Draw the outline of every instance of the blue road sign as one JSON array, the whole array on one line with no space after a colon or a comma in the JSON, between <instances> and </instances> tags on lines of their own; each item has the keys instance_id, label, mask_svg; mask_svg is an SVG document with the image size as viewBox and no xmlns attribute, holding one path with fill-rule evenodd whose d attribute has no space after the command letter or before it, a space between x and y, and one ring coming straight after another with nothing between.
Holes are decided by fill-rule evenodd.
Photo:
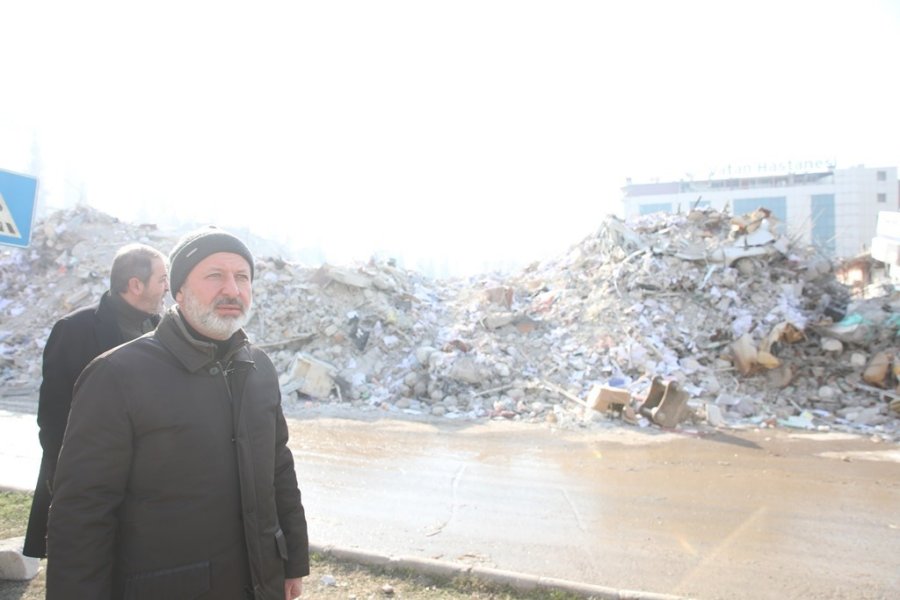
<instances>
[{"instance_id":1,"label":"blue road sign","mask_svg":"<svg viewBox=\"0 0 900 600\"><path fill-rule=\"evenodd\" d=\"M36 178L0 170L0 243L13 246L26 247L30 244L35 208L37 185Z\"/></svg>"}]
</instances>

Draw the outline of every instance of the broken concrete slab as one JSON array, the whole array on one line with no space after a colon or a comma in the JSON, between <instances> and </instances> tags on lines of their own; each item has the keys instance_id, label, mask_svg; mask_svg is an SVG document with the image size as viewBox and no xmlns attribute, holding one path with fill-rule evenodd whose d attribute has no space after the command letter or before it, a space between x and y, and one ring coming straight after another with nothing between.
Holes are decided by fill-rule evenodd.
<instances>
[{"instance_id":1,"label":"broken concrete slab","mask_svg":"<svg viewBox=\"0 0 900 600\"><path fill-rule=\"evenodd\" d=\"M335 375L337 371L335 366L302 353L295 356L292 366L281 383L282 393L288 394L295 391L314 398L328 398L335 385Z\"/></svg>"},{"instance_id":2,"label":"broken concrete slab","mask_svg":"<svg viewBox=\"0 0 900 600\"><path fill-rule=\"evenodd\" d=\"M623 407L631 404L631 395L629 391L621 388L612 387L607 385L595 385L591 390L587 399L587 405L594 410L600 412L607 412L614 404Z\"/></svg>"}]
</instances>

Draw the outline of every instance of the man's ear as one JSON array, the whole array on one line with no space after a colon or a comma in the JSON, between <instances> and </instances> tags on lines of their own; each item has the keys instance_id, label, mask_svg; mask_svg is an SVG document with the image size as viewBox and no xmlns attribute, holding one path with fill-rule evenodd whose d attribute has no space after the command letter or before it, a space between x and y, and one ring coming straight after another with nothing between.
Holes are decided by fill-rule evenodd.
<instances>
[{"instance_id":1,"label":"man's ear","mask_svg":"<svg viewBox=\"0 0 900 600\"><path fill-rule=\"evenodd\" d=\"M136 277L131 277L128 282L128 291L133 294L138 295L142 294L144 287L144 283L140 279Z\"/></svg>"}]
</instances>

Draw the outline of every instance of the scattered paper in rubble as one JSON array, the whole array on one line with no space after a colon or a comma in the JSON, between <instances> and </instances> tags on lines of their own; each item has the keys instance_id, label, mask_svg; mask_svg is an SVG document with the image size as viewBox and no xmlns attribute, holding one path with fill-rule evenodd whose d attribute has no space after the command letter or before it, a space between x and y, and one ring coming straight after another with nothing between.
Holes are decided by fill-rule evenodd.
<instances>
[{"instance_id":1,"label":"scattered paper in rubble","mask_svg":"<svg viewBox=\"0 0 900 600\"><path fill-rule=\"evenodd\" d=\"M655 377L674 382L687 401L664 420L668 427L685 421L719 427L739 423L800 425L812 414L817 423L896 438L899 420L887 397L872 391L896 388L897 372L889 366L865 377L869 363L882 352L896 357L900 302L893 294L870 301L852 301L848 290L814 251L791 244L769 215L730 216L707 208L682 215L648 215L627 223L612 216L567 252L513 273L435 280L380 259L354 265L302 265L256 250L253 315L246 328L252 339L266 349L279 371L286 411L299 410L309 402L336 402L356 407L453 418L498 418L551 423L555 426L654 424L636 411ZM40 378L42 349L53 323L64 313L95 301L105 289L112 255L123 244L140 240L168 253L180 232L160 232L155 226L124 223L86 207L53 214L37 225L31 248L0 250L0 391L34 389Z\"/></svg>"}]
</instances>

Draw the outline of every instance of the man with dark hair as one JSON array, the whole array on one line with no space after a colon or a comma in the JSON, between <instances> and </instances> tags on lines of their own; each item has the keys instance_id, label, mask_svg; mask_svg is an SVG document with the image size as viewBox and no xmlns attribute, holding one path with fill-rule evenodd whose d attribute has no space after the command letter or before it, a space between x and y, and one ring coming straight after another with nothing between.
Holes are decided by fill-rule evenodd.
<instances>
[{"instance_id":1,"label":"man with dark hair","mask_svg":"<svg viewBox=\"0 0 900 600\"><path fill-rule=\"evenodd\" d=\"M167 311L155 332L123 345L92 361L78 380L56 474L54 502L49 513L47 599L141 599L290 600L302 594L302 577L309 575L309 549L306 520L291 453L275 367L263 351L251 344L242 328L250 316L254 262L250 251L239 238L216 228L206 228L183 237L171 252L171 289L177 304Z\"/></svg>"},{"instance_id":2,"label":"man with dark hair","mask_svg":"<svg viewBox=\"0 0 900 600\"><path fill-rule=\"evenodd\" d=\"M110 277L110 289L104 293L97 304L76 310L56 322L52 329L43 353L43 378L40 390L38 410L39 437L43 452L39 475L33 499L23 552L26 556L46 558L47 521L52 492L52 483L71 403L74 384L80 373L91 360L103 352L152 330L158 324L164 305L163 301L168 288L167 259L160 251L142 244L131 244L120 248L113 261Z\"/></svg>"}]
</instances>

